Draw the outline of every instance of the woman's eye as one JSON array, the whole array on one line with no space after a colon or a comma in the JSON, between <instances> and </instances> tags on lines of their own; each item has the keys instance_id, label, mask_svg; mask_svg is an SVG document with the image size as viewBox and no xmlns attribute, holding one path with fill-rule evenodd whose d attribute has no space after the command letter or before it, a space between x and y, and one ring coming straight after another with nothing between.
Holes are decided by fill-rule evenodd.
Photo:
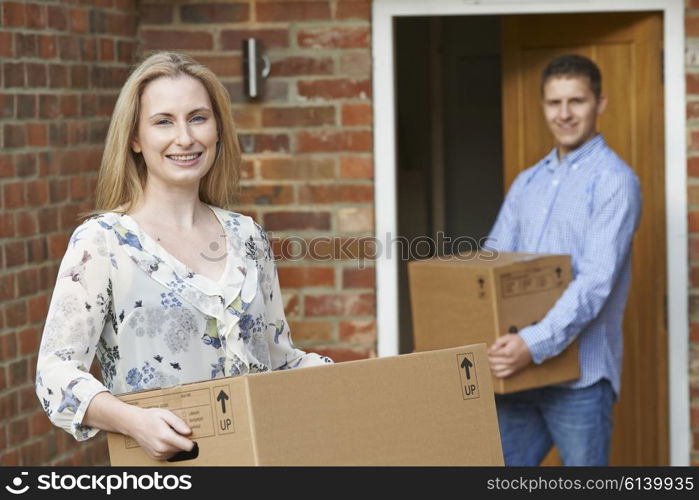
<instances>
[{"instance_id":1,"label":"woman's eye","mask_svg":"<svg viewBox=\"0 0 699 500\"><path fill-rule=\"evenodd\" d=\"M191 118L191 121L199 121L199 122L207 120L206 119L206 117L198 115Z\"/></svg>"},{"instance_id":2,"label":"woman's eye","mask_svg":"<svg viewBox=\"0 0 699 500\"><path fill-rule=\"evenodd\" d=\"M156 121L156 125L161 125L168 124L169 122L169 120L163 119Z\"/></svg>"}]
</instances>

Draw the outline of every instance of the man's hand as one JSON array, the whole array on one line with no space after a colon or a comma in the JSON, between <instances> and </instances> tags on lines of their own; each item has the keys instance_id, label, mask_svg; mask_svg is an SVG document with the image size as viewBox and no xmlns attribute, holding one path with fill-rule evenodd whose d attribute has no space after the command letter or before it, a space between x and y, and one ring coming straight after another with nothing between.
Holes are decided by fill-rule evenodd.
<instances>
[{"instance_id":1,"label":"man's hand","mask_svg":"<svg viewBox=\"0 0 699 500\"><path fill-rule=\"evenodd\" d=\"M524 368L532 362L531 354L526 344L518 334L506 334L496 340L488 350L488 359L492 373L499 378L505 378Z\"/></svg>"}]
</instances>

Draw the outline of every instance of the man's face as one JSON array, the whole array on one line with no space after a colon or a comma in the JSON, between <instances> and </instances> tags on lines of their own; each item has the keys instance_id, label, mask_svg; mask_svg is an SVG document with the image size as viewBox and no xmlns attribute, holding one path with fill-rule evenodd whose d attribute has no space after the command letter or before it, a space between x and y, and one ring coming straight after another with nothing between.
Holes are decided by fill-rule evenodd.
<instances>
[{"instance_id":1,"label":"man's face","mask_svg":"<svg viewBox=\"0 0 699 500\"><path fill-rule=\"evenodd\" d=\"M606 106L606 100L604 95L597 99L590 87L588 78L584 76L566 75L550 77L543 86L543 97L542 101L544 116L551 132L554 137L560 158L569 152L576 149L595 136L596 132L596 119Z\"/></svg>"}]
</instances>

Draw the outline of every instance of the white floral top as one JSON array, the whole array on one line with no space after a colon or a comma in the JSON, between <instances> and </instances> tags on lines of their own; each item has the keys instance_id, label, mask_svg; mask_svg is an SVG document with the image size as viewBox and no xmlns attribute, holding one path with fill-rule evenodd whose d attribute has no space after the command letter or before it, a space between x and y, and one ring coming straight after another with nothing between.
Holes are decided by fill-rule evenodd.
<instances>
[{"instance_id":1,"label":"white floral top","mask_svg":"<svg viewBox=\"0 0 699 500\"><path fill-rule=\"evenodd\" d=\"M103 391L119 394L138 390L159 388L219 377L329 363L330 358L294 349L286 321L272 251L265 232L251 218L210 205L224 229L226 240L225 271L218 282L193 272L172 256L142 230L133 218L124 214L106 213L87 220L74 231L60 267L43 334L37 366L36 392L51 421L81 441L93 436L99 431L81 423L92 397ZM99 360L104 384L88 373L95 354Z\"/></svg>"}]
</instances>

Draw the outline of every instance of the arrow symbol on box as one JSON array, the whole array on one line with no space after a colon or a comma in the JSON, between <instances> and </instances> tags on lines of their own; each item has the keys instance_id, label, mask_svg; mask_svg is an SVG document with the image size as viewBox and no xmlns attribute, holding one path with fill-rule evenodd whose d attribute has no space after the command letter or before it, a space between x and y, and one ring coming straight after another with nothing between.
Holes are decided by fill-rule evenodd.
<instances>
[{"instance_id":1,"label":"arrow symbol on box","mask_svg":"<svg viewBox=\"0 0 699 500\"><path fill-rule=\"evenodd\" d=\"M226 402L229 398L227 394L222 390L221 390L218 395L216 399L221 402L222 410L223 413L226 413Z\"/></svg>"},{"instance_id":2,"label":"arrow symbol on box","mask_svg":"<svg viewBox=\"0 0 699 500\"><path fill-rule=\"evenodd\" d=\"M461 367L464 368L466 377L469 381L470 379L470 370L473 366L473 365L470 360L466 357L465 356L461 364Z\"/></svg>"}]
</instances>

